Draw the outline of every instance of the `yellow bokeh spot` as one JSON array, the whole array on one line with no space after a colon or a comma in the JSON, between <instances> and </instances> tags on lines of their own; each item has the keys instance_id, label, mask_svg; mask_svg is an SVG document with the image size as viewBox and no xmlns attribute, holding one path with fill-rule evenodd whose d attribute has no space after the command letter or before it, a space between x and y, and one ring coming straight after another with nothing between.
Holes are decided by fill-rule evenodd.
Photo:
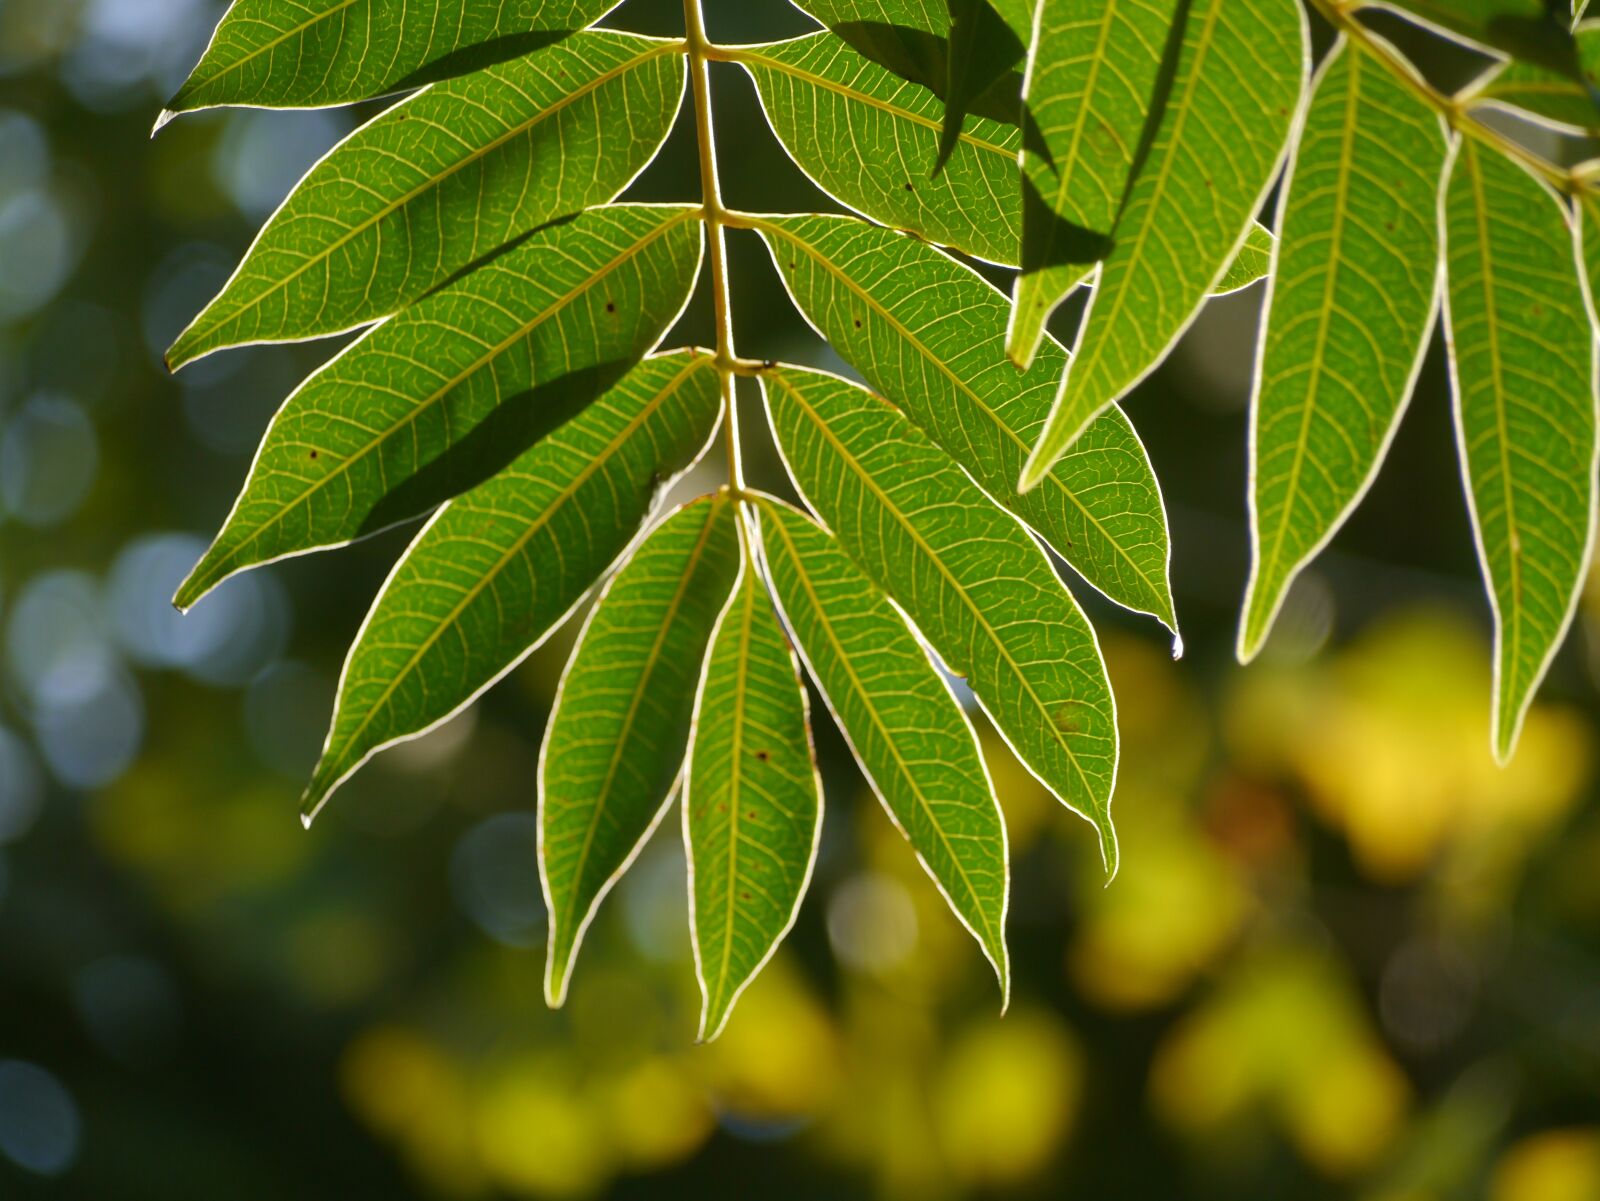
<instances>
[{"instance_id":1,"label":"yellow bokeh spot","mask_svg":"<svg viewBox=\"0 0 1600 1201\"><path fill-rule=\"evenodd\" d=\"M1579 1128L1541 1133L1521 1140L1508 1150L1494 1169L1489 1195L1490 1201L1593 1201L1600 1196L1600 1128Z\"/></svg>"},{"instance_id":2,"label":"yellow bokeh spot","mask_svg":"<svg viewBox=\"0 0 1600 1201\"><path fill-rule=\"evenodd\" d=\"M608 1109L613 1143L627 1167L639 1171L655 1170L686 1159L701 1146L714 1128L714 1118L702 1089L677 1064L658 1058L644 1061L610 1082L604 1091Z\"/></svg>"},{"instance_id":3,"label":"yellow bokeh spot","mask_svg":"<svg viewBox=\"0 0 1600 1201\"><path fill-rule=\"evenodd\" d=\"M507 1063L473 1098L472 1119L475 1145L483 1167L499 1186L514 1193L560 1201L593 1195L608 1181L614 1164L599 1116L578 1087L566 1065L546 1056Z\"/></svg>"}]
</instances>

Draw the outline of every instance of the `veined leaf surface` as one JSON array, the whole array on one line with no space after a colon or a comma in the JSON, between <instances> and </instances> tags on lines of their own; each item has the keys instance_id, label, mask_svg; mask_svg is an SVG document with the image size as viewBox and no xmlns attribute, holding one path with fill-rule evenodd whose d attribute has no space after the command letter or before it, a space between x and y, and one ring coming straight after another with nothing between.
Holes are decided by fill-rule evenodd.
<instances>
[{"instance_id":1,"label":"veined leaf surface","mask_svg":"<svg viewBox=\"0 0 1600 1201\"><path fill-rule=\"evenodd\" d=\"M1519 109L1570 131L1594 135L1600 132L1600 104L1596 101L1595 81L1600 78L1600 22L1589 22L1574 29L1581 78L1519 59L1510 60L1501 71L1488 73L1460 99L1468 103L1487 103Z\"/></svg>"},{"instance_id":2,"label":"veined leaf surface","mask_svg":"<svg viewBox=\"0 0 1600 1201\"><path fill-rule=\"evenodd\" d=\"M594 30L466 78L430 87L354 132L312 169L263 229L228 284L181 335L167 357L172 368L227 346L310 338L342 332L392 313L479 259L545 223L614 198L653 157L673 123L684 83L683 59L670 42Z\"/></svg>"},{"instance_id":3,"label":"veined leaf surface","mask_svg":"<svg viewBox=\"0 0 1600 1201\"><path fill-rule=\"evenodd\" d=\"M1080 333L1078 352L1065 377L1048 424L1023 473L1021 488L1032 488L1097 413L1124 396L1158 364L1193 319L1202 300L1227 270L1278 167L1300 99L1307 54L1304 12L1295 0L1196 0L1186 11L1176 72L1148 156L1133 183Z\"/></svg>"},{"instance_id":4,"label":"veined leaf surface","mask_svg":"<svg viewBox=\"0 0 1600 1201\"><path fill-rule=\"evenodd\" d=\"M375 751L424 731L457 712L521 659L564 619L632 540L666 482L698 457L717 426L721 388L711 357L680 351L645 361L571 420L526 451L498 475L442 508L410 545L375 600L345 663L328 741L304 799L308 821L336 787Z\"/></svg>"},{"instance_id":5,"label":"veined leaf surface","mask_svg":"<svg viewBox=\"0 0 1600 1201\"><path fill-rule=\"evenodd\" d=\"M1445 205L1450 356L1463 471L1484 576L1495 614L1496 660L1492 746L1500 761L1510 757L1528 705L1571 620L1586 566L1593 531L1596 447L1592 333L1576 271L1573 232L1558 200L1522 168L1464 138L1457 153Z\"/></svg>"},{"instance_id":6,"label":"veined leaf surface","mask_svg":"<svg viewBox=\"0 0 1600 1201\"><path fill-rule=\"evenodd\" d=\"M1447 152L1439 119L1372 58L1340 41L1319 72L1286 189L1279 262L1264 334L1252 419L1252 518L1253 567L1239 634L1238 653L1246 661L1258 651L1293 579L1342 524L1373 478L1413 388L1434 318L1439 285L1439 198Z\"/></svg>"},{"instance_id":7,"label":"veined leaf surface","mask_svg":"<svg viewBox=\"0 0 1600 1201\"><path fill-rule=\"evenodd\" d=\"M807 517L777 501L764 497L759 503L763 548L773 589L807 665L879 799L957 915L975 937L993 966L1004 996L1009 989L1005 932L1009 868L1004 822L970 722L925 651L881 591L853 563L832 536Z\"/></svg>"},{"instance_id":8,"label":"veined leaf surface","mask_svg":"<svg viewBox=\"0 0 1600 1201\"><path fill-rule=\"evenodd\" d=\"M318 0L235 0L220 22L204 56L168 106L170 114L223 105L300 108L340 105L387 94L472 71L527 52L564 33L587 27L616 5L618 0Z\"/></svg>"},{"instance_id":9,"label":"veined leaf surface","mask_svg":"<svg viewBox=\"0 0 1600 1201\"><path fill-rule=\"evenodd\" d=\"M997 263L1015 265L1018 260L1021 228L1015 164L1021 137L1016 127L983 117L969 117L944 168L933 178L945 106L931 90L902 80L860 54L834 33L824 32L784 42L741 48L732 54L753 77L769 122L792 158L818 186L849 207L880 222Z\"/></svg>"},{"instance_id":10,"label":"veined leaf surface","mask_svg":"<svg viewBox=\"0 0 1600 1201\"><path fill-rule=\"evenodd\" d=\"M220 534L180 590L175 603L186 608L228 575L251 565L321 547L338 545L419 514L490 477L545 432L604 390L659 341L686 304L697 273L703 240L696 209L677 206L621 206L597 209L546 230L374 329L300 386L274 418L241 495Z\"/></svg>"},{"instance_id":11,"label":"veined leaf surface","mask_svg":"<svg viewBox=\"0 0 1600 1201\"><path fill-rule=\"evenodd\" d=\"M758 226L797 305L842 357L962 464L990 495L1026 521L1091 584L1122 605L1152 614L1176 631L1168 577L1170 545L1160 490L1137 435L1119 409L1106 411L1052 469L1041 488L1019 496L1013 483L1045 418L1068 356L1051 338L1029 371L1020 374L1003 358L1004 338L1010 307L1005 296L973 271L915 239L843 216L761 218Z\"/></svg>"},{"instance_id":12,"label":"veined leaf surface","mask_svg":"<svg viewBox=\"0 0 1600 1201\"><path fill-rule=\"evenodd\" d=\"M1271 262L1276 239L1272 233L1260 224L1252 224L1244 243L1239 249L1232 263L1213 289L1213 295L1225 295L1242 289L1268 276L1271 270Z\"/></svg>"},{"instance_id":13,"label":"veined leaf surface","mask_svg":"<svg viewBox=\"0 0 1600 1201\"><path fill-rule=\"evenodd\" d=\"M950 23L946 81L942 94L945 107L935 171L940 170L956 146L968 111L1024 60L1031 31L1031 5L1024 2L1005 4L1020 25L1013 27L1000 15L1000 6L987 0L947 0Z\"/></svg>"},{"instance_id":14,"label":"veined leaf surface","mask_svg":"<svg viewBox=\"0 0 1600 1201\"><path fill-rule=\"evenodd\" d=\"M572 964L587 927L603 899L659 822L679 777L687 749L691 711L711 634L739 573L741 557L735 500L725 491L686 504L651 531L608 584L586 624L564 674L548 724L539 762L539 868L550 921L544 992L552 1007L563 1003Z\"/></svg>"},{"instance_id":15,"label":"veined leaf surface","mask_svg":"<svg viewBox=\"0 0 1600 1201\"><path fill-rule=\"evenodd\" d=\"M1159 70L1179 0L1042 0L1029 67L1022 152L1023 222L1022 269L1014 287L1015 313L1008 335L1008 353L1020 366L1030 365L1051 313L1109 251L1149 115L1156 102Z\"/></svg>"},{"instance_id":16,"label":"veined leaf surface","mask_svg":"<svg viewBox=\"0 0 1600 1201\"><path fill-rule=\"evenodd\" d=\"M1565 13L1560 12L1563 0L1377 0L1378 5L1476 44L1499 51L1579 81L1584 77Z\"/></svg>"},{"instance_id":17,"label":"veined leaf surface","mask_svg":"<svg viewBox=\"0 0 1600 1201\"><path fill-rule=\"evenodd\" d=\"M822 815L821 783L816 767L805 692L793 654L753 563L748 562L717 625L694 708L694 732L684 793L683 830L690 867L691 935L703 1000L699 1037L706 1041L719 1035L742 991L766 963L794 921L814 865Z\"/></svg>"},{"instance_id":18,"label":"veined leaf surface","mask_svg":"<svg viewBox=\"0 0 1600 1201\"><path fill-rule=\"evenodd\" d=\"M865 573L898 603L949 668L965 678L1019 756L1057 796L1096 827L1107 872L1115 873L1118 852L1109 810L1118 752L1114 702L1094 633L1041 550L1019 523L986 498L953 460L885 401L837 377L787 368L764 377L771 422L790 474L810 504Z\"/></svg>"}]
</instances>

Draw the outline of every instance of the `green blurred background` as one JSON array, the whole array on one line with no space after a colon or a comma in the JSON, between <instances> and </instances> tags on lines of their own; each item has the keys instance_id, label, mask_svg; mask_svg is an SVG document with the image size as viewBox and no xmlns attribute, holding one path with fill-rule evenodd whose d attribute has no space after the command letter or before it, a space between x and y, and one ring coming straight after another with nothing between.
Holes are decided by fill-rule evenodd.
<instances>
[{"instance_id":1,"label":"green blurred background","mask_svg":"<svg viewBox=\"0 0 1600 1201\"><path fill-rule=\"evenodd\" d=\"M1260 287L1211 304L1181 347L1129 403L1163 481L1176 538L1175 585L1188 653L1175 664L1160 630L1077 589L1101 628L1122 711L1121 877L1103 889L1092 836L984 733L1012 836L1015 997L1003 1021L988 969L865 788L833 730L818 731L829 805L820 863L797 927L715 1045L696 1047L681 848L668 822L595 922L565 1011L547 1013L540 997L544 919L533 856L535 756L570 629L449 726L373 762L307 834L296 819L296 796L319 746L343 652L408 530L239 577L180 620L166 599L226 513L271 412L335 344L233 351L168 378L160 352L226 275L287 188L365 112L211 113L148 130L221 14L218 0L0 0L0 1197L106 1198L1000 1197L1582 1201L1600 1199L1600 805L1596 801L1600 596L1561 654L1510 769L1493 768L1488 750L1488 622L1454 463L1441 348L1435 345L1384 476L1349 527L1293 594L1267 655L1247 671L1232 664L1233 617L1246 573L1245 408ZM835 209L782 158L740 70L713 68L728 201L751 210ZM753 235L731 235L740 352L838 366L795 315ZM782 0L710 0L712 36L735 42L802 33L810 23ZM691 123L684 121L635 196L695 198ZM629 0L612 24L678 33L677 0ZM776 485L775 463L748 395L752 479ZM673 342L712 338L704 291Z\"/></svg>"}]
</instances>

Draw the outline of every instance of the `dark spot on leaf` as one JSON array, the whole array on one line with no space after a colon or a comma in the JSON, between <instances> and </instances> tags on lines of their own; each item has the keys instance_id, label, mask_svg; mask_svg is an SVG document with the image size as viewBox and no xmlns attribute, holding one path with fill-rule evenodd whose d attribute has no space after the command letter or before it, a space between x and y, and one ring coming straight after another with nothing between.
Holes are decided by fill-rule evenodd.
<instances>
[{"instance_id":1,"label":"dark spot on leaf","mask_svg":"<svg viewBox=\"0 0 1600 1201\"><path fill-rule=\"evenodd\" d=\"M1080 732L1082 727L1075 715L1075 710L1081 702L1069 701L1056 706L1051 712L1051 719L1058 731L1067 734L1074 734Z\"/></svg>"},{"instance_id":2,"label":"dark spot on leaf","mask_svg":"<svg viewBox=\"0 0 1600 1201\"><path fill-rule=\"evenodd\" d=\"M616 311L616 307L615 303L611 301L607 301L606 306L606 311L613 315Z\"/></svg>"},{"instance_id":3,"label":"dark spot on leaf","mask_svg":"<svg viewBox=\"0 0 1600 1201\"><path fill-rule=\"evenodd\" d=\"M309 452L310 458L314 460L319 457L319 452L314 449Z\"/></svg>"},{"instance_id":4,"label":"dark spot on leaf","mask_svg":"<svg viewBox=\"0 0 1600 1201\"><path fill-rule=\"evenodd\" d=\"M753 895L748 891L741 891L740 896L742 900L747 901L751 900Z\"/></svg>"},{"instance_id":5,"label":"dark spot on leaf","mask_svg":"<svg viewBox=\"0 0 1600 1201\"><path fill-rule=\"evenodd\" d=\"M858 318L854 320L854 326L858 329L862 328L862 321Z\"/></svg>"},{"instance_id":6,"label":"dark spot on leaf","mask_svg":"<svg viewBox=\"0 0 1600 1201\"><path fill-rule=\"evenodd\" d=\"M911 182L907 182L904 186L905 190L909 192L914 190L914 186Z\"/></svg>"},{"instance_id":7,"label":"dark spot on leaf","mask_svg":"<svg viewBox=\"0 0 1600 1201\"><path fill-rule=\"evenodd\" d=\"M765 762L770 759L770 753L765 750L756 751L756 756L760 761Z\"/></svg>"}]
</instances>

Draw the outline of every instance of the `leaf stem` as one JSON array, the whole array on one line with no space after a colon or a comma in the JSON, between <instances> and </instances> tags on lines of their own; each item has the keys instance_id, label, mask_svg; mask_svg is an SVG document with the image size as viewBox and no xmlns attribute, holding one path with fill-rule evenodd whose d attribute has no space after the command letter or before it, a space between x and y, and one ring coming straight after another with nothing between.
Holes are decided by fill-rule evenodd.
<instances>
[{"instance_id":1,"label":"leaf stem","mask_svg":"<svg viewBox=\"0 0 1600 1201\"><path fill-rule=\"evenodd\" d=\"M1362 24L1354 14L1367 5L1367 0L1307 0L1310 4L1355 46L1383 66L1425 104L1437 111L1451 128L1520 163L1563 193L1582 191L1586 185L1571 169L1556 165L1479 120L1466 104L1432 86L1411 63L1383 38Z\"/></svg>"},{"instance_id":2,"label":"leaf stem","mask_svg":"<svg viewBox=\"0 0 1600 1201\"><path fill-rule=\"evenodd\" d=\"M726 214L721 197L715 146L708 65L713 49L706 34L701 0L683 0L690 80L693 87L703 209L708 243L717 334L715 362L721 382L730 486L737 495L744 489L736 399L736 376L742 372L734 347L724 227Z\"/></svg>"}]
</instances>

